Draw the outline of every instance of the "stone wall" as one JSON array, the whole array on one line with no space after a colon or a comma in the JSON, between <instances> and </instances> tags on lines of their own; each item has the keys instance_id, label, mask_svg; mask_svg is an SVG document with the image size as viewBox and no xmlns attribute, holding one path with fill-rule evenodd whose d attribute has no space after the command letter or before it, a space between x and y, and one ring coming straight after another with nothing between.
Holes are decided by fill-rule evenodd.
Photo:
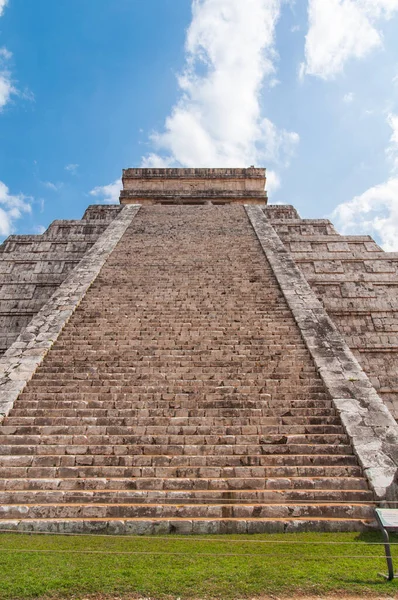
<instances>
[{"instance_id":1,"label":"stone wall","mask_svg":"<svg viewBox=\"0 0 398 600\"><path fill-rule=\"evenodd\" d=\"M301 219L294 208L289 206L269 206L264 209L272 224L319 299L343 336L378 392L394 416L398 419L398 373L397 368L398 346L398 253L385 253L370 236L340 236L329 220Z\"/></svg>"},{"instance_id":2,"label":"stone wall","mask_svg":"<svg viewBox=\"0 0 398 600\"><path fill-rule=\"evenodd\" d=\"M0 354L4 353L68 275L79 263L82 258L121 210L121 206L89 206L81 220L55 220L42 235L13 235L8 237L0 247Z\"/></svg>"},{"instance_id":3,"label":"stone wall","mask_svg":"<svg viewBox=\"0 0 398 600\"><path fill-rule=\"evenodd\" d=\"M251 168L179 169L148 169L136 168L123 170L123 189L120 196L121 204L137 203L152 204L201 204L210 203L214 204L235 203L266 203L267 197L265 190L266 179L264 168Z\"/></svg>"}]
</instances>

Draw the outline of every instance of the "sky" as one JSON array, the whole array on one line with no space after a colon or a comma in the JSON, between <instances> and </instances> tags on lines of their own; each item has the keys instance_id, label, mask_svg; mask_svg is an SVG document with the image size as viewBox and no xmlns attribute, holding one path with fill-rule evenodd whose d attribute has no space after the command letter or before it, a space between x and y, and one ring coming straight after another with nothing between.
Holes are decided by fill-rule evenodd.
<instances>
[{"instance_id":1,"label":"sky","mask_svg":"<svg viewBox=\"0 0 398 600\"><path fill-rule=\"evenodd\" d=\"M342 234L370 234L388 251L398 251L398 0L0 0L0 240L11 234L42 233L54 219L79 219L89 204L118 202L123 167L266 167L269 203L293 204L304 218L330 218Z\"/></svg>"}]
</instances>

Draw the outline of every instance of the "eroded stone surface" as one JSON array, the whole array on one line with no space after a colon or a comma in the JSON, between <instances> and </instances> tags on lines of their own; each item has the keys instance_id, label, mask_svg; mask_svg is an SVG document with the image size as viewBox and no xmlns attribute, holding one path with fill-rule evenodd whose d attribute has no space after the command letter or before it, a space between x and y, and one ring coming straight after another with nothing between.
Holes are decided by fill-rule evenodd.
<instances>
[{"instance_id":1,"label":"eroded stone surface","mask_svg":"<svg viewBox=\"0 0 398 600\"><path fill-rule=\"evenodd\" d=\"M379 499L397 500L398 438L398 425L385 405L382 401L355 357L331 320L320 302L262 210L258 207L246 207L248 216L302 334L304 340L314 360L320 374L332 398L351 441L358 459L366 474L371 485Z\"/></svg>"},{"instance_id":2,"label":"eroded stone surface","mask_svg":"<svg viewBox=\"0 0 398 600\"><path fill-rule=\"evenodd\" d=\"M0 359L0 414L2 418L8 414L18 396L30 379L83 297L134 216L138 211L140 207L130 206L124 208L120 214L105 230L91 249L86 253L81 261L22 332L17 339Z\"/></svg>"},{"instance_id":3,"label":"eroded stone surface","mask_svg":"<svg viewBox=\"0 0 398 600\"><path fill-rule=\"evenodd\" d=\"M120 196L121 204L135 203L148 204L204 204L208 202L216 204L253 202L265 204L267 200L265 189L266 178L264 168L201 168L197 169L189 168L182 169L164 168L143 169L139 168L123 170L123 189Z\"/></svg>"},{"instance_id":4,"label":"eroded stone surface","mask_svg":"<svg viewBox=\"0 0 398 600\"><path fill-rule=\"evenodd\" d=\"M8 526L23 529L141 533L172 532L190 533L316 530L361 530L371 523L373 496L319 374L242 206L144 206L125 232L59 336L0 427L0 520ZM30 344L32 332L26 331L23 343Z\"/></svg>"},{"instance_id":5,"label":"eroded stone surface","mask_svg":"<svg viewBox=\"0 0 398 600\"><path fill-rule=\"evenodd\" d=\"M398 346L398 253L383 252L369 236L340 236L328 220L301 219L292 206L268 206L265 211L273 226L318 298L366 373L380 396L394 417L398 419L398 372L397 368Z\"/></svg>"},{"instance_id":6,"label":"eroded stone surface","mask_svg":"<svg viewBox=\"0 0 398 600\"><path fill-rule=\"evenodd\" d=\"M75 267L121 210L120 206L97 206L89 206L81 220L75 221L66 220L54 221L42 235L11 235L0 246L0 355L10 346Z\"/></svg>"}]
</instances>

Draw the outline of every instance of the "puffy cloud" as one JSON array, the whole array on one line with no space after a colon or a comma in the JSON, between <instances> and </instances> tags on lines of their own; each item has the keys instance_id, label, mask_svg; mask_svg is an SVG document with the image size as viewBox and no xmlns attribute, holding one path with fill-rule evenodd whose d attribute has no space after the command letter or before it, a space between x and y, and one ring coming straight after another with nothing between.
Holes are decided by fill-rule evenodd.
<instances>
[{"instance_id":1,"label":"puffy cloud","mask_svg":"<svg viewBox=\"0 0 398 600\"><path fill-rule=\"evenodd\" d=\"M186 64L183 72L178 79L180 97L165 122L164 130L151 136L156 152L144 157L142 166L233 167L273 163L280 167L286 165L299 140L298 134L279 129L261 113L260 95L267 77L270 87L275 81L275 27L280 15L281 0L193 0L193 15L186 39Z\"/></svg>"},{"instance_id":2,"label":"puffy cloud","mask_svg":"<svg viewBox=\"0 0 398 600\"><path fill-rule=\"evenodd\" d=\"M16 93L16 90L12 84L11 77L10 73L4 64L12 57L12 53L5 48L3 46L0 50L0 113L4 106L8 103L10 99L12 94ZM0 17L1 17L5 8L8 3L8 0L0 0Z\"/></svg>"},{"instance_id":3,"label":"puffy cloud","mask_svg":"<svg viewBox=\"0 0 398 600\"><path fill-rule=\"evenodd\" d=\"M0 18L2 15L4 10L8 3L8 0L0 0Z\"/></svg>"},{"instance_id":4,"label":"puffy cloud","mask_svg":"<svg viewBox=\"0 0 398 600\"><path fill-rule=\"evenodd\" d=\"M346 234L371 233L380 239L382 247L387 251L398 251L398 177L392 177L386 182L375 186L369 189L359 196L354 197L351 201L339 205L332 214L332 218L336 219L336 224L342 233Z\"/></svg>"},{"instance_id":5,"label":"puffy cloud","mask_svg":"<svg viewBox=\"0 0 398 600\"><path fill-rule=\"evenodd\" d=\"M398 115L389 114L387 120L392 129L392 134L390 139L390 143L386 151L386 154L392 165L392 169L398 171ZM398 197L397 202L398 204Z\"/></svg>"},{"instance_id":6,"label":"puffy cloud","mask_svg":"<svg viewBox=\"0 0 398 600\"><path fill-rule=\"evenodd\" d=\"M308 6L309 28L306 38L305 49L305 61L302 66L301 73L316 76L325 79L332 78L342 71L348 60L352 58L362 58L376 48L382 45L382 36L380 31L377 27L377 20L391 18L398 9L398 0L309 0Z\"/></svg>"},{"instance_id":7,"label":"puffy cloud","mask_svg":"<svg viewBox=\"0 0 398 600\"><path fill-rule=\"evenodd\" d=\"M31 206L28 198L21 194L17 195L11 195L8 187L0 180L0 236L9 236L14 230L14 221L22 217L23 213L31 213Z\"/></svg>"},{"instance_id":8,"label":"puffy cloud","mask_svg":"<svg viewBox=\"0 0 398 600\"><path fill-rule=\"evenodd\" d=\"M16 93L16 90L12 84L11 77L9 71L5 70L0 72L0 113L5 105L10 101L11 95Z\"/></svg>"},{"instance_id":9,"label":"puffy cloud","mask_svg":"<svg viewBox=\"0 0 398 600\"><path fill-rule=\"evenodd\" d=\"M122 189L122 182L120 178L112 183L104 186L98 186L89 192L91 196L94 196L104 203L110 203L108 204L118 203L120 194L120 190Z\"/></svg>"},{"instance_id":10,"label":"puffy cloud","mask_svg":"<svg viewBox=\"0 0 398 600\"><path fill-rule=\"evenodd\" d=\"M385 182L370 188L360 195L345 203L339 204L332 213L332 217L343 234L362 233L371 233L380 241L383 248L387 251L398 251L398 177L394 174L398 169L398 115L390 114L387 120L392 129L392 133L386 153L392 164L392 173L390 178Z\"/></svg>"},{"instance_id":11,"label":"puffy cloud","mask_svg":"<svg viewBox=\"0 0 398 600\"><path fill-rule=\"evenodd\" d=\"M7 63L12 57L12 53L5 48L3 46L0 50L0 113L3 108L9 101L13 93L14 94L18 92L14 87L12 83L11 76L10 72L7 67ZM1 14L1 0L0 1L0 16Z\"/></svg>"}]
</instances>

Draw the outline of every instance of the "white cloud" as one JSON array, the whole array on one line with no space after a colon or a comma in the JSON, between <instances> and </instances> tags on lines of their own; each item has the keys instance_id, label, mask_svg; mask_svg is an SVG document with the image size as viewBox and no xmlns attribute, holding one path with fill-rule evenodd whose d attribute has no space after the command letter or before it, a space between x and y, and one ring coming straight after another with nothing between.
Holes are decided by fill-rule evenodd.
<instances>
[{"instance_id":1,"label":"white cloud","mask_svg":"<svg viewBox=\"0 0 398 600\"><path fill-rule=\"evenodd\" d=\"M37 234L41 235L42 234L46 231L46 227L42 225L36 225L34 228L34 233Z\"/></svg>"},{"instance_id":2,"label":"white cloud","mask_svg":"<svg viewBox=\"0 0 398 600\"><path fill-rule=\"evenodd\" d=\"M8 0L0 0L0 18L2 15L4 10L8 3Z\"/></svg>"},{"instance_id":3,"label":"white cloud","mask_svg":"<svg viewBox=\"0 0 398 600\"><path fill-rule=\"evenodd\" d=\"M271 194L278 189L279 189L281 184L280 179L278 175L275 171L271 170L267 170L267 183L266 187L269 194Z\"/></svg>"},{"instance_id":4,"label":"white cloud","mask_svg":"<svg viewBox=\"0 0 398 600\"><path fill-rule=\"evenodd\" d=\"M17 93L16 89L12 83L11 74L7 66L7 62L12 58L12 54L6 47L1 47L0 50L0 113L5 105L9 102L12 95ZM0 16L1 16L7 2L3 0L0 0Z\"/></svg>"},{"instance_id":5,"label":"white cloud","mask_svg":"<svg viewBox=\"0 0 398 600\"><path fill-rule=\"evenodd\" d=\"M398 0L308 0L309 29L306 37L305 52L305 61L302 68L302 73L319 77L325 79L329 79L342 72L347 61L352 58L362 58L378 47L382 46L382 35L377 26L377 20L391 18L398 9Z\"/></svg>"},{"instance_id":6,"label":"white cloud","mask_svg":"<svg viewBox=\"0 0 398 600\"><path fill-rule=\"evenodd\" d=\"M21 194L17 195L11 195L8 188L4 183L0 181L0 236L7 236L14 231L14 221L22 217L23 213L31 213L31 206L29 202L30 199Z\"/></svg>"},{"instance_id":7,"label":"white cloud","mask_svg":"<svg viewBox=\"0 0 398 600\"><path fill-rule=\"evenodd\" d=\"M387 120L388 123L392 129L392 134L390 139L390 143L386 151L386 154L392 165L392 169L398 171L398 115L389 114ZM397 198L397 204L398 202L398 196Z\"/></svg>"},{"instance_id":8,"label":"white cloud","mask_svg":"<svg viewBox=\"0 0 398 600\"><path fill-rule=\"evenodd\" d=\"M12 84L11 80L11 76L9 71L2 71L0 74L0 113L4 107L9 101L12 95L16 93L16 90Z\"/></svg>"},{"instance_id":9,"label":"white cloud","mask_svg":"<svg viewBox=\"0 0 398 600\"><path fill-rule=\"evenodd\" d=\"M7 60L11 59L12 57L12 52L10 52L7 48L3 47L1 48L0 49L0 58Z\"/></svg>"},{"instance_id":10,"label":"white cloud","mask_svg":"<svg viewBox=\"0 0 398 600\"><path fill-rule=\"evenodd\" d=\"M48 181L44 182L41 183L47 188L53 191L58 191L62 188L63 184L62 183L58 183L56 184L52 182Z\"/></svg>"},{"instance_id":11,"label":"white cloud","mask_svg":"<svg viewBox=\"0 0 398 600\"><path fill-rule=\"evenodd\" d=\"M122 188L122 182L120 178L111 184L103 186L98 186L89 192L89 194L98 198L104 203L110 203L110 204L119 202L120 191Z\"/></svg>"},{"instance_id":12,"label":"white cloud","mask_svg":"<svg viewBox=\"0 0 398 600\"><path fill-rule=\"evenodd\" d=\"M77 170L79 166L79 164L69 164L65 166L65 170L69 172L74 175L77 173Z\"/></svg>"},{"instance_id":13,"label":"white cloud","mask_svg":"<svg viewBox=\"0 0 398 600\"><path fill-rule=\"evenodd\" d=\"M348 92L350 93L346 93L343 97L343 102L347 103L348 104L353 102L354 98L354 93L352 92Z\"/></svg>"},{"instance_id":14,"label":"white cloud","mask_svg":"<svg viewBox=\"0 0 398 600\"><path fill-rule=\"evenodd\" d=\"M144 157L142 162L143 166L230 167L273 164L280 167L286 165L299 140L298 134L279 129L261 113L260 96L266 79L271 87L275 82L275 27L280 15L281 0L193 0L193 15L186 39L186 66L178 81L180 97L165 122L164 131L150 136L157 151Z\"/></svg>"},{"instance_id":15,"label":"white cloud","mask_svg":"<svg viewBox=\"0 0 398 600\"><path fill-rule=\"evenodd\" d=\"M398 251L398 177L392 177L387 182L373 187L369 189L361 195L346 203L340 204L332 214L332 218L336 218L336 224L342 233L346 234L361 233L367 234L371 233L380 239L382 247L387 251Z\"/></svg>"},{"instance_id":16,"label":"white cloud","mask_svg":"<svg viewBox=\"0 0 398 600\"><path fill-rule=\"evenodd\" d=\"M398 178L393 172L398 169L398 115L389 114L387 121L393 130L386 153L392 164L392 175L386 182L372 187L350 201L338 205L332 214L332 218L336 220L336 224L343 234L362 233L372 233L380 241L383 248L387 251L398 251Z\"/></svg>"}]
</instances>

